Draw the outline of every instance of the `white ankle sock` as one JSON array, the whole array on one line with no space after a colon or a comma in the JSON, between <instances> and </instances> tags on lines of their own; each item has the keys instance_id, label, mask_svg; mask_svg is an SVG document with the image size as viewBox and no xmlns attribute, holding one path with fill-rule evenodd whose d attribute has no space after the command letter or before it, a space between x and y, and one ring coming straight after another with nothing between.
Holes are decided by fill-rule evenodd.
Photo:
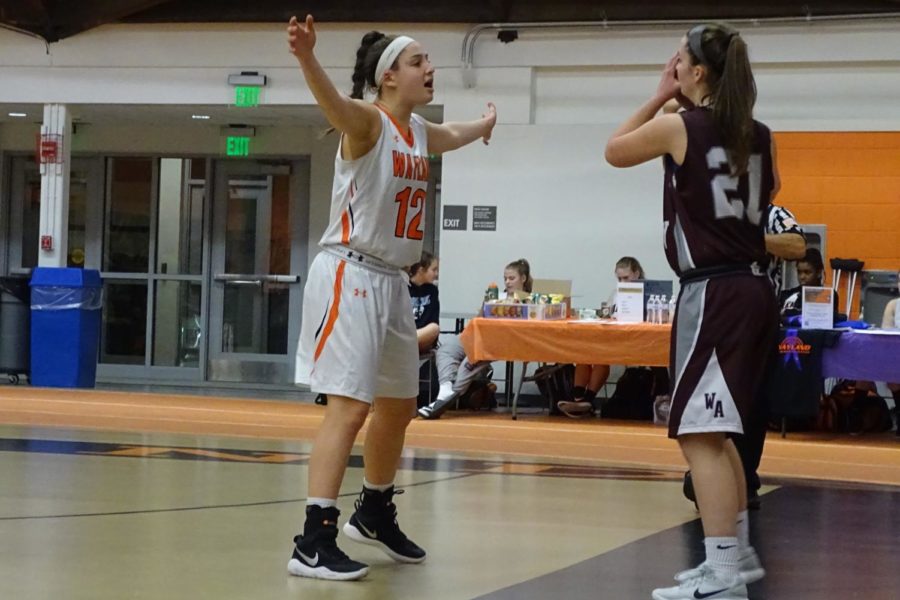
<instances>
[{"instance_id":1,"label":"white ankle sock","mask_svg":"<svg viewBox=\"0 0 900 600\"><path fill-rule=\"evenodd\" d=\"M739 547L737 537L706 537L704 541L706 552L706 563L715 572L716 576L724 582L730 582L734 581L738 573L738 567Z\"/></svg>"},{"instance_id":2,"label":"white ankle sock","mask_svg":"<svg viewBox=\"0 0 900 600\"><path fill-rule=\"evenodd\" d=\"M391 488L394 484L393 482L386 484L380 485L376 485L371 483L364 478L363 487L372 490L383 492Z\"/></svg>"},{"instance_id":3,"label":"white ankle sock","mask_svg":"<svg viewBox=\"0 0 900 600\"><path fill-rule=\"evenodd\" d=\"M332 499L313 497L308 497L307 500L307 506L318 506L322 508L328 508L336 506L336 499Z\"/></svg>"},{"instance_id":4,"label":"white ankle sock","mask_svg":"<svg viewBox=\"0 0 900 600\"><path fill-rule=\"evenodd\" d=\"M748 511L745 510L738 513L737 522L737 537L740 549L742 554L750 546L749 537L749 518Z\"/></svg>"},{"instance_id":5,"label":"white ankle sock","mask_svg":"<svg viewBox=\"0 0 900 600\"><path fill-rule=\"evenodd\" d=\"M437 397L438 401L446 399L453 395L453 382L444 382L440 384L440 385Z\"/></svg>"}]
</instances>

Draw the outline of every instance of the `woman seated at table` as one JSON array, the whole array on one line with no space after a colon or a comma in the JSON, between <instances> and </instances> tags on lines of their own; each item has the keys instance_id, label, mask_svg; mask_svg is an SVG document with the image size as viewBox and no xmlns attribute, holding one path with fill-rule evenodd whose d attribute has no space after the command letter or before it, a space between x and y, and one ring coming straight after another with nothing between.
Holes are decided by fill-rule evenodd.
<instances>
[{"instance_id":1,"label":"woman seated at table","mask_svg":"<svg viewBox=\"0 0 900 600\"><path fill-rule=\"evenodd\" d=\"M593 412L596 396L601 387L606 383L610 373L610 365L576 365L575 369L572 401L559 401L556 406L566 415L575 418L583 417ZM637 258L626 256L617 261L614 272L618 282L625 282L645 279L645 273ZM608 304L614 312L616 293L614 289Z\"/></svg>"},{"instance_id":2,"label":"woman seated at table","mask_svg":"<svg viewBox=\"0 0 900 600\"><path fill-rule=\"evenodd\" d=\"M457 397L466 392L474 381L488 370L490 365L489 361L470 363L460 342L457 335L448 335L441 338L440 345L436 350L435 357L439 381L439 390L436 400L430 404L421 408L417 412L423 419L438 419ZM519 259L508 264L504 270L504 290L499 299L504 299L518 291L531 292L533 283L528 260Z\"/></svg>"}]
</instances>

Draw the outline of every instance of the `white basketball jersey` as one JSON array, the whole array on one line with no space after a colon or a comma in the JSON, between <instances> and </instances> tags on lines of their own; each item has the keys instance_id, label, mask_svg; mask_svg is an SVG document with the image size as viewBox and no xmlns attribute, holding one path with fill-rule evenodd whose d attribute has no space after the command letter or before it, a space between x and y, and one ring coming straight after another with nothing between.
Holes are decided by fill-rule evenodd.
<instances>
[{"instance_id":1,"label":"white basketball jersey","mask_svg":"<svg viewBox=\"0 0 900 600\"><path fill-rule=\"evenodd\" d=\"M320 241L320 245L342 245L377 258L396 267L404 267L420 261L425 227L425 205L429 175L426 129L424 120L416 114L411 115L409 137L405 136L388 113L381 109L382 131L376 144L367 154L354 160L343 160L339 144L336 158L330 220L328 228Z\"/></svg>"}]
</instances>

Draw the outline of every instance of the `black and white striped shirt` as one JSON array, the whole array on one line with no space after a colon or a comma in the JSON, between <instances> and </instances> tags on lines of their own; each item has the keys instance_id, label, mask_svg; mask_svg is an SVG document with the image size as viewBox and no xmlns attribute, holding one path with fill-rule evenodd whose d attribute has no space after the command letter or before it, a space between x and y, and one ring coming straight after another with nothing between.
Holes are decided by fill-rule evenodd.
<instances>
[{"instance_id":1,"label":"black and white striped shirt","mask_svg":"<svg viewBox=\"0 0 900 600\"><path fill-rule=\"evenodd\" d=\"M768 204L765 234L774 234L797 233L803 236L804 232L797 222L793 214L786 208L772 204ZM780 294L782 290L782 265L784 261L779 258L769 254L770 259L768 270L768 276L773 285L776 296Z\"/></svg>"}]
</instances>

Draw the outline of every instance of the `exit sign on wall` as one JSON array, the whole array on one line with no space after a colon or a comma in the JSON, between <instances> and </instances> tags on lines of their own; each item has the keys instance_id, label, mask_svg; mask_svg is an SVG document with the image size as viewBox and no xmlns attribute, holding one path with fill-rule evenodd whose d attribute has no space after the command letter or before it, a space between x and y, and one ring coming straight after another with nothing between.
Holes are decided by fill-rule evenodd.
<instances>
[{"instance_id":1,"label":"exit sign on wall","mask_svg":"<svg viewBox=\"0 0 900 600\"><path fill-rule=\"evenodd\" d=\"M249 156L249 150L250 138L242 136L227 136L226 155L229 156Z\"/></svg>"},{"instance_id":2,"label":"exit sign on wall","mask_svg":"<svg viewBox=\"0 0 900 600\"><path fill-rule=\"evenodd\" d=\"M256 86L237 86L235 89L235 106L240 107L255 107L259 105L260 88Z\"/></svg>"}]
</instances>

